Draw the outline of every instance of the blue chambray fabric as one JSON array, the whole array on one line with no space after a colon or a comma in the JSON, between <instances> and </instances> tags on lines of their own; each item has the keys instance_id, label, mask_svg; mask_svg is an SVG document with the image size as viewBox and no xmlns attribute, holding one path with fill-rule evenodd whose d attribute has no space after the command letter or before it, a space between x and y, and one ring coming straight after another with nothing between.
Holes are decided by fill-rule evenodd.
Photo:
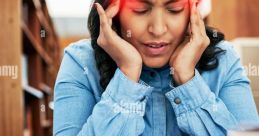
<instances>
[{"instance_id":1,"label":"blue chambray fabric","mask_svg":"<svg viewBox=\"0 0 259 136\"><path fill-rule=\"evenodd\" d=\"M156 69L143 66L142 72L139 82L137 83L127 78L119 68L117 68L113 77L104 91L99 84L100 76L96 67L93 48L92 49L90 38L73 43L65 49L64 55L56 81L54 95L54 126L53 135L58 136L162 136L182 136L186 135L197 136L221 136L226 135L226 130L233 130L242 129L238 125L245 123L259 124L258 116L255 104L250 87L250 82L244 73L244 69L241 65L239 57L229 42L225 41L220 42L217 46L225 50L226 52L218 56L219 61L219 65L216 69L199 73L197 69L193 78L184 84L179 86L174 85L169 65Z\"/></svg>"}]
</instances>

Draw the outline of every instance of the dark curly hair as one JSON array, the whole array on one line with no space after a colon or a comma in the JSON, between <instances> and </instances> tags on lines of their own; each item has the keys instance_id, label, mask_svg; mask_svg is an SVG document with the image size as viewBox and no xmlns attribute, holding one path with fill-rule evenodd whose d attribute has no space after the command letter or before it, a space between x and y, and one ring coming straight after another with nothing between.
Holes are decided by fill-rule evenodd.
<instances>
[{"instance_id":1,"label":"dark curly hair","mask_svg":"<svg viewBox=\"0 0 259 136\"><path fill-rule=\"evenodd\" d=\"M100 25L98 12L97 12L96 8L92 7L88 19L88 28L90 33L91 39L91 44L94 50L96 63L100 76L100 84L104 91L114 74L117 67L116 63L114 61L97 43L97 39L99 35L99 27ZM205 50L196 66L196 68L200 71L198 72L207 71L214 69L218 66L218 62L217 55L225 51L220 48L215 46L216 45L221 41L224 40L224 34L211 27L207 26L206 27L206 33L210 40L210 44ZM121 35L120 30L120 24L118 20L119 20L117 15L113 20L113 23L112 28L119 34L117 35ZM106 9L112 0L95 0L95 2L97 2L102 5L104 9Z\"/></svg>"}]
</instances>

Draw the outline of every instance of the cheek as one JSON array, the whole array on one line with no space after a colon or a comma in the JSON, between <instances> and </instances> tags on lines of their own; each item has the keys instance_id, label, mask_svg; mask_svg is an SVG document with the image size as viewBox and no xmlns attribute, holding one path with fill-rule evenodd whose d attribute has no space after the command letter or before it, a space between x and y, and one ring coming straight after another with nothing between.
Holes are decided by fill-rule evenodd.
<instances>
[{"instance_id":1,"label":"cheek","mask_svg":"<svg viewBox=\"0 0 259 136\"><path fill-rule=\"evenodd\" d=\"M122 20L121 25L121 31L123 38L132 43L134 43L134 41L142 37L145 33L146 29L142 29L145 28L143 23L136 21L133 19L130 20L128 20L124 22Z\"/></svg>"},{"instance_id":2,"label":"cheek","mask_svg":"<svg viewBox=\"0 0 259 136\"><path fill-rule=\"evenodd\" d=\"M146 30L147 22L142 20L147 20L145 18L136 16L131 13L130 11L126 10L122 10L120 13L120 17L121 31L123 38L129 40L127 41L131 41L138 37L142 37ZM129 37L130 35L130 39ZM143 21L140 21L141 20Z\"/></svg>"},{"instance_id":3,"label":"cheek","mask_svg":"<svg viewBox=\"0 0 259 136\"><path fill-rule=\"evenodd\" d=\"M168 17L167 23L168 21L168 29L169 33L170 33L176 37L178 38L182 36L187 30L187 28L189 24L189 19L188 14L182 14L182 15L174 17L170 17L172 18Z\"/></svg>"}]
</instances>

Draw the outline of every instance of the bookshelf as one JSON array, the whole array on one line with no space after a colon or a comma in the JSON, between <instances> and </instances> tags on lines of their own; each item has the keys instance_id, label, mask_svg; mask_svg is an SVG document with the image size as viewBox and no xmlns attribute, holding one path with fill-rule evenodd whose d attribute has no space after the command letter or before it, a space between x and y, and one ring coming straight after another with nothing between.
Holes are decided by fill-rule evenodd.
<instances>
[{"instance_id":1,"label":"bookshelf","mask_svg":"<svg viewBox=\"0 0 259 136\"><path fill-rule=\"evenodd\" d=\"M49 15L47 6L45 0L24 0L20 1L14 0L2 0L0 7L0 27L1 25L0 34L0 66L16 66L18 70L17 80L10 77L5 76L0 76L0 89L1 93L0 98L0 135L15 136L51 136L52 134L53 111L51 108L51 103L53 100L53 89L61 58L61 50L58 37L56 33L51 19Z\"/></svg>"},{"instance_id":2,"label":"bookshelf","mask_svg":"<svg viewBox=\"0 0 259 136\"><path fill-rule=\"evenodd\" d=\"M45 0L24 0L22 4L23 10L23 15L21 23L21 26L23 38L23 55L27 58L23 65L27 65L27 72L25 72L27 78L24 78L25 82L27 79L27 83L23 84L24 96L24 105L25 109L24 114L25 129L24 134L31 136L45 136L52 135L52 117L53 112L49 105L53 98L53 88L55 80L56 75L58 71L60 60L60 51L59 40L54 29L53 24L49 15L46 4Z\"/></svg>"}]
</instances>

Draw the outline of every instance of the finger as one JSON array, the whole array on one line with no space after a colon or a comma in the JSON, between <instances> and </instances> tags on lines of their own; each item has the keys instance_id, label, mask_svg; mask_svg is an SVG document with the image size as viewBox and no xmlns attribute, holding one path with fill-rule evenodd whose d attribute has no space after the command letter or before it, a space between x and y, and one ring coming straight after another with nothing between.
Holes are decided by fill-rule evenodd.
<instances>
[{"instance_id":1,"label":"finger","mask_svg":"<svg viewBox=\"0 0 259 136\"><path fill-rule=\"evenodd\" d=\"M200 33L199 40L195 40L198 41L198 44L203 45L205 45L200 47L207 47L208 44L209 46L209 42L208 37L206 33L206 31L205 24L199 11L198 9L197 12L197 18L199 22L199 27L200 31L199 29Z\"/></svg>"},{"instance_id":2,"label":"finger","mask_svg":"<svg viewBox=\"0 0 259 136\"><path fill-rule=\"evenodd\" d=\"M207 37L205 26L203 19L202 19L200 14L197 8L197 3L195 0L192 4L191 15L191 22L192 40L196 42L198 43L196 44L200 44L203 40L204 39Z\"/></svg>"},{"instance_id":3,"label":"finger","mask_svg":"<svg viewBox=\"0 0 259 136\"><path fill-rule=\"evenodd\" d=\"M191 12L190 18L191 30L191 35L193 39L195 39L199 37L200 31L199 33L200 29L199 27L200 25L199 18L197 14L197 10L196 3L195 1L192 1Z\"/></svg>"},{"instance_id":4,"label":"finger","mask_svg":"<svg viewBox=\"0 0 259 136\"><path fill-rule=\"evenodd\" d=\"M201 21L200 29L201 33L201 34L203 37L207 36L205 25L203 21Z\"/></svg>"},{"instance_id":5,"label":"finger","mask_svg":"<svg viewBox=\"0 0 259 136\"><path fill-rule=\"evenodd\" d=\"M190 36L185 36L180 45L178 45L183 47L187 45L188 47L190 40Z\"/></svg>"},{"instance_id":6,"label":"finger","mask_svg":"<svg viewBox=\"0 0 259 136\"><path fill-rule=\"evenodd\" d=\"M191 0L189 1L190 7L190 17L192 18L190 18L192 22L198 21L196 20L197 16L196 11L197 13L197 0Z\"/></svg>"},{"instance_id":7,"label":"finger","mask_svg":"<svg viewBox=\"0 0 259 136\"><path fill-rule=\"evenodd\" d=\"M184 48L189 46L189 39L187 36L176 48L173 52L173 55L172 53L171 59L174 60L179 54L183 49Z\"/></svg>"},{"instance_id":8,"label":"finger","mask_svg":"<svg viewBox=\"0 0 259 136\"><path fill-rule=\"evenodd\" d=\"M197 19L198 23L197 24L199 25L201 32L202 36L206 36L206 33L205 24L202 17L199 9L198 8L199 3L197 0L195 4L196 5L196 9Z\"/></svg>"},{"instance_id":9,"label":"finger","mask_svg":"<svg viewBox=\"0 0 259 136\"><path fill-rule=\"evenodd\" d=\"M105 12L101 5L99 3L95 3L97 10L97 11L99 15L100 23L100 27L107 28L109 28L109 21Z\"/></svg>"},{"instance_id":10,"label":"finger","mask_svg":"<svg viewBox=\"0 0 259 136\"><path fill-rule=\"evenodd\" d=\"M201 32L201 33L203 36L207 36L206 33L205 24L202 18L201 19L201 15L200 12L197 12L199 19L199 25Z\"/></svg>"},{"instance_id":11,"label":"finger","mask_svg":"<svg viewBox=\"0 0 259 136\"><path fill-rule=\"evenodd\" d=\"M190 37L192 33L191 28L191 24L189 23L187 27L186 37L187 36L189 36Z\"/></svg>"},{"instance_id":12,"label":"finger","mask_svg":"<svg viewBox=\"0 0 259 136\"><path fill-rule=\"evenodd\" d=\"M108 18L112 18L119 12L120 4L120 0L113 0L112 2L105 11L107 15Z\"/></svg>"}]
</instances>

